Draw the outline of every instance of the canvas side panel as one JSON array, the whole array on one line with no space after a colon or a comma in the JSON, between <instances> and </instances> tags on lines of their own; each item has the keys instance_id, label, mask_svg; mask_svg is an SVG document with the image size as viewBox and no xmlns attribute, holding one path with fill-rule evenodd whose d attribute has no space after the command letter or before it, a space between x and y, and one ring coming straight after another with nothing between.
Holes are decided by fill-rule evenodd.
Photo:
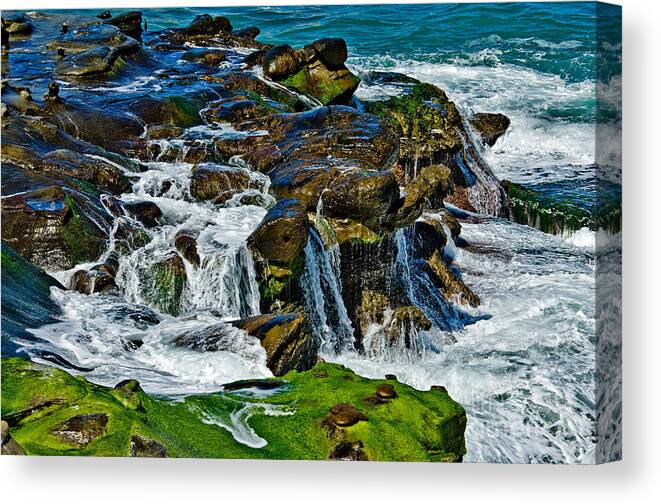
<instances>
[{"instance_id":1,"label":"canvas side panel","mask_svg":"<svg viewBox=\"0 0 661 504\"><path fill-rule=\"evenodd\" d=\"M599 226L596 238L595 264L596 302L596 424L596 445L595 462L599 464L620 460L622 455L622 228L621 198L622 194L622 95L622 43L621 6L596 3L596 35L597 39L596 66L596 132L597 214Z\"/></svg>"}]
</instances>

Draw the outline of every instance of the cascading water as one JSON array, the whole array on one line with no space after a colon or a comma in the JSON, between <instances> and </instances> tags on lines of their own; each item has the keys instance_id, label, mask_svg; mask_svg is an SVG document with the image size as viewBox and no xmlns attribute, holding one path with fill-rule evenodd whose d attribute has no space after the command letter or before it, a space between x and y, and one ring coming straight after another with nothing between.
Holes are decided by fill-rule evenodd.
<instances>
[{"instance_id":1,"label":"cascading water","mask_svg":"<svg viewBox=\"0 0 661 504\"><path fill-rule=\"evenodd\" d=\"M475 321L475 318L454 306L445 298L439 288L434 284L423 266L424 261L417 260L414 256L413 241L410 236L411 231L408 227L397 231L395 235L397 254L393 269L393 273L401 283L411 303L419 308L435 327L443 331L459 330L467 324Z\"/></svg>"},{"instance_id":2,"label":"cascading water","mask_svg":"<svg viewBox=\"0 0 661 504\"><path fill-rule=\"evenodd\" d=\"M305 250L305 270L300 279L305 301L306 309L316 335L320 340L322 353L336 353L351 350L354 342L353 327L349 318L341 293L341 285L337 271L324 244L316 230L312 228ZM339 261L339 252L335 258Z\"/></svg>"}]
</instances>

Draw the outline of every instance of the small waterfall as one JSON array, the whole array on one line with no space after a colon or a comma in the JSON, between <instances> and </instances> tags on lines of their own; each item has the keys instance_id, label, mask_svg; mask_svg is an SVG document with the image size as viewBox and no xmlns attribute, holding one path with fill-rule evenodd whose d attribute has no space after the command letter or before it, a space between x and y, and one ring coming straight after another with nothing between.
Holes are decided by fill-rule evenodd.
<instances>
[{"instance_id":1,"label":"small waterfall","mask_svg":"<svg viewBox=\"0 0 661 504\"><path fill-rule=\"evenodd\" d=\"M471 204L478 213L495 216L500 216L503 212L503 190L498 180L482 156L480 143L475 137L469 126L465 121L465 132L458 131L463 144L462 152L456 154L454 160L464 176L468 185L468 197Z\"/></svg>"},{"instance_id":2,"label":"small waterfall","mask_svg":"<svg viewBox=\"0 0 661 504\"><path fill-rule=\"evenodd\" d=\"M335 266L320 237L316 230L312 229L305 250L305 270L301 278L301 285L304 295L306 308L317 337L320 339L322 351L336 353L353 349L354 339L354 330L348 315L341 293L341 286L337 272L339 268L339 248L337 252Z\"/></svg>"},{"instance_id":3,"label":"small waterfall","mask_svg":"<svg viewBox=\"0 0 661 504\"><path fill-rule=\"evenodd\" d=\"M236 318L243 318L259 314L260 297L254 264L251 254L243 243L239 248L202 255L199 268L188 265L187 270L187 284L183 297L182 302L188 311L206 309L211 309L219 311L223 317Z\"/></svg>"},{"instance_id":4,"label":"small waterfall","mask_svg":"<svg viewBox=\"0 0 661 504\"><path fill-rule=\"evenodd\" d=\"M407 363L414 362L424 357L424 355L435 348L430 339L427 331L421 331L411 320L395 320L393 316L394 311L389 309L384 312L384 318L382 323L371 323L363 337L363 345L366 356L371 360L390 362L400 362Z\"/></svg>"},{"instance_id":5,"label":"small waterfall","mask_svg":"<svg viewBox=\"0 0 661 504\"><path fill-rule=\"evenodd\" d=\"M410 229L404 228L398 230L395 235L397 250L397 254L394 266L395 273L402 285L411 303L419 308L435 327L444 331L460 330L472 318L452 305L444 297L442 293L430 278L423 261L415 259L412 240L407 235L411 233Z\"/></svg>"}]
</instances>

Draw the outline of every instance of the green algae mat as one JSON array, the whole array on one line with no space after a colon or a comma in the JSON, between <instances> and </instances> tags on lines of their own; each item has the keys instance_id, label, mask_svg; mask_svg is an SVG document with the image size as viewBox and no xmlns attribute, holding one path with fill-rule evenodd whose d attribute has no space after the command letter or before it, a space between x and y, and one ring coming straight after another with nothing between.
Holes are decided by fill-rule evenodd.
<instances>
[{"instance_id":1,"label":"green algae mat","mask_svg":"<svg viewBox=\"0 0 661 504\"><path fill-rule=\"evenodd\" d=\"M55 368L16 358L2 358L2 417L9 425L11 436L30 455L151 456L183 457L429 461L460 461L465 451L463 435L466 423L465 410L440 387L429 391L419 391L393 380L372 380L360 377L341 365L320 363L307 372L292 372L280 378L226 384L224 392L183 397L175 400L152 397L144 392L136 381L124 381L112 389L100 386Z\"/></svg>"}]
</instances>

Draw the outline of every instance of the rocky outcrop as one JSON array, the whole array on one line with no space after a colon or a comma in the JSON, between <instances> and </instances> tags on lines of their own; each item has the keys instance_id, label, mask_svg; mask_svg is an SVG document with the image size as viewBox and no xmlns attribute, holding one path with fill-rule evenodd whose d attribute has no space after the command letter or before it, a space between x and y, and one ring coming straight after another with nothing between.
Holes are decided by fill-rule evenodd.
<instances>
[{"instance_id":1,"label":"rocky outcrop","mask_svg":"<svg viewBox=\"0 0 661 504\"><path fill-rule=\"evenodd\" d=\"M289 373L283 377L227 385L224 392L183 397L176 401L150 397L138 388L133 391L134 401L142 405L141 410L128 407L120 399L122 392L97 385L58 369L36 364L20 359L2 358L3 416L15 417L17 412L27 412L16 425L8 425L12 436L29 455L160 456L196 458L335 459L435 461L459 462L466 450L464 436L466 417L464 409L443 390L420 391L401 383L392 383L398 397L387 399L395 408L367 400L383 382L362 378L339 364L319 363L307 371ZM250 400L256 406L249 423L266 443L259 450L240 443L227 430L209 422L211 412L234 412L245 400L245 388L261 388L261 383L270 389L268 400L254 394ZM43 411L32 413L29 406L37 401L47 405ZM339 424L358 420L353 426L339 426L327 417L333 412ZM57 438L52 432L62 433L64 438ZM280 415L272 415L273 407Z\"/></svg>"},{"instance_id":2,"label":"rocky outcrop","mask_svg":"<svg viewBox=\"0 0 661 504\"><path fill-rule=\"evenodd\" d=\"M346 42L342 39L321 39L299 50L295 50L287 45L282 45L271 48L262 58L262 68L266 76L282 84L317 100L323 105L334 104L348 104L361 80L349 71L344 64L347 58L347 49Z\"/></svg>"},{"instance_id":3,"label":"rocky outcrop","mask_svg":"<svg viewBox=\"0 0 661 504\"><path fill-rule=\"evenodd\" d=\"M267 365L275 376L281 376L293 370L304 371L310 369L316 364L319 347L319 343L311 332L308 321L304 315L296 314L283 314L279 315L260 315L232 323L238 328L259 339L262 346L266 350L267 360Z\"/></svg>"},{"instance_id":4,"label":"rocky outcrop","mask_svg":"<svg viewBox=\"0 0 661 504\"><path fill-rule=\"evenodd\" d=\"M37 265L51 270L68 269L79 263L93 261L97 259L105 249L109 229L101 229L98 224L105 221L101 210L96 210L83 195L61 187L46 187L2 199L2 238L23 256Z\"/></svg>"},{"instance_id":5,"label":"rocky outcrop","mask_svg":"<svg viewBox=\"0 0 661 504\"><path fill-rule=\"evenodd\" d=\"M177 253L173 252L163 259L150 267L145 276L143 287L143 296L148 301L151 306L158 308L161 312L176 316L180 314L181 308L181 299L183 291L187 281L186 269L183 260Z\"/></svg>"},{"instance_id":6,"label":"rocky outcrop","mask_svg":"<svg viewBox=\"0 0 661 504\"><path fill-rule=\"evenodd\" d=\"M484 143L492 147L500 137L506 132L510 125L510 119L503 114L497 113L476 113L469 120L471 127L477 132Z\"/></svg>"},{"instance_id":7,"label":"rocky outcrop","mask_svg":"<svg viewBox=\"0 0 661 504\"><path fill-rule=\"evenodd\" d=\"M12 437L9 431L9 426L6 421L2 420L0 423L1 435L0 439L1 443L1 455L25 455L25 451Z\"/></svg>"},{"instance_id":8,"label":"rocky outcrop","mask_svg":"<svg viewBox=\"0 0 661 504\"><path fill-rule=\"evenodd\" d=\"M303 270L304 252L310 233L310 226L307 213L297 200L279 200L268 212L258 227L250 236L247 242L255 263L260 291L260 298L263 309L270 311L274 308L277 312L284 306L301 301L298 280Z\"/></svg>"}]
</instances>

